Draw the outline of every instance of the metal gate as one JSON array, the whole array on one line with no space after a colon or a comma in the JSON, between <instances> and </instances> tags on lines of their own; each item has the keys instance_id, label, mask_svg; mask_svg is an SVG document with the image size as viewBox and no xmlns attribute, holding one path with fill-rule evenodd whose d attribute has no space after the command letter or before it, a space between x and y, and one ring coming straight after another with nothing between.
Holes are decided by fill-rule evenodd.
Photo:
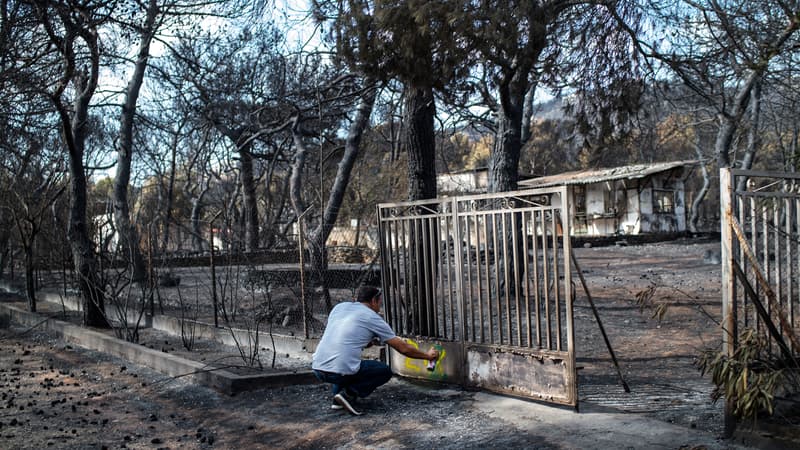
<instances>
[{"instance_id":1,"label":"metal gate","mask_svg":"<svg viewBox=\"0 0 800 450\"><path fill-rule=\"evenodd\" d=\"M385 316L397 334L423 349L437 345L441 355L434 368L426 367L425 361L410 359L396 352L390 352L390 363L394 372L405 376L457 383L503 393L578 407L575 361L570 262L571 253L567 215L569 208L567 190L563 187L378 205Z\"/></svg>"},{"instance_id":2,"label":"metal gate","mask_svg":"<svg viewBox=\"0 0 800 450\"><path fill-rule=\"evenodd\" d=\"M722 214L721 239L723 315L723 339L725 351L732 357L743 332L754 332L769 343L769 351L790 361L799 356L800 306L800 174L721 169L720 174L720 195ZM730 430L734 426L728 405L726 427Z\"/></svg>"}]
</instances>

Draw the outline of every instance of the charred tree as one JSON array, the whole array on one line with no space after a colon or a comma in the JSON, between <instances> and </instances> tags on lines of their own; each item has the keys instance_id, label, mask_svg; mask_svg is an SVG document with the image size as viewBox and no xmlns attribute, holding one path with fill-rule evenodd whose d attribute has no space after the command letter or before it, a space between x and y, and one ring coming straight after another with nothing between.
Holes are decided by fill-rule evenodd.
<instances>
[{"instance_id":1,"label":"charred tree","mask_svg":"<svg viewBox=\"0 0 800 450\"><path fill-rule=\"evenodd\" d=\"M67 5L36 5L38 19L49 26L49 39L57 45L60 58L61 74L48 95L54 106L59 118L63 141L68 152L70 181L69 191L70 195L69 217L67 231L74 266L82 299L85 325L99 327L110 327L105 315L105 286L87 224L87 181L84 160L86 141L89 131L89 105L97 86L100 63L100 51L98 41L98 18L91 13L73 14ZM85 65L81 68L77 68L79 51L85 51L84 59ZM67 104L64 97L69 88L73 96L71 105ZM56 35L55 29L63 30L63 35Z\"/></svg>"},{"instance_id":2,"label":"charred tree","mask_svg":"<svg viewBox=\"0 0 800 450\"><path fill-rule=\"evenodd\" d=\"M408 158L409 200L423 200L436 198L435 149L434 119L435 115L435 104L432 90L423 88L407 88L404 107L404 141ZM432 244L438 241L438 222L434 219L415 220L409 236L409 259L412 263L408 277L408 282L414 295L408 299L409 308L418 314L417 320L412 323L412 331L424 336L429 336L435 330L435 313L431 307L436 295L435 289L436 269L438 265L438 254L432 249L439 247ZM421 216L435 216L437 211L433 210L428 206L418 206L415 213Z\"/></svg>"},{"instance_id":3,"label":"charred tree","mask_svg":"<svg viewBox=\"0 0 800 450\"><path fill-rule=\"evenodd\" d=\"M154 36L159 9L156 0L149 0L147 4L145 21L140 30L140 41L133 72L126 87L120 118L119 137L117 147L117 161L116 176L114 182L113 199L115 227L119 237L119 241L124 253L128 259L130 274L130 280L135 283L141 283L146 277L145 262L140 248L138 232L131 220L128 193L130 181L132 157L133 153L133 132L137 103L148 62L151 42Z\"/></svg>"},{"instance_id":4,"label":"charred tree","mask_svg":"<svg viewBox=\"0 0 800 450\"><path fill-rule=\"evenodd\" d=\"M345 150L338 166L335 178L324 209L316 226L311 225L312 214L302 195L303 172L309 150L304 141L299 118L295 119L292 129L293 138L296 149L295 160L292 170L290 184L290 193L293 206L299 221L303 221L309 231L306 239L308 252L312 286L322 294L327 311L333 309L329 292L324 282L324 277L328 264L325 244L336 222L347 188L352 170L360 151L361 141L364 132L368 126L376 96L376 90L370 85L357 105L354 118L350 126L345 142ZM310 305L306 305L305 312L311 312Z\"/></svg>"}]
</instances>

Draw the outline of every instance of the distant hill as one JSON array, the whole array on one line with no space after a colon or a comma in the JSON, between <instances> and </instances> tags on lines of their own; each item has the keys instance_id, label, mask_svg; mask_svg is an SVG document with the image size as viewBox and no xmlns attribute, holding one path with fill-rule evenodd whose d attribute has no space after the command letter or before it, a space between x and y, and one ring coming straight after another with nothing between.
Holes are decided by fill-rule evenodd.
<instances>
[{"instance_id":1,"label":"distant hill","mask_svg":"<svg viewBox=\"0 0 800 450\"><path fill-rule=\"evenodd\" d=\"M534 105L535 110L534 112L534 116L539 119L559 120L563 120L565 116L563 108L563 101L559 98L553 98L553 99L543 103L538 103Z\"/></svg>"}]
</instances>

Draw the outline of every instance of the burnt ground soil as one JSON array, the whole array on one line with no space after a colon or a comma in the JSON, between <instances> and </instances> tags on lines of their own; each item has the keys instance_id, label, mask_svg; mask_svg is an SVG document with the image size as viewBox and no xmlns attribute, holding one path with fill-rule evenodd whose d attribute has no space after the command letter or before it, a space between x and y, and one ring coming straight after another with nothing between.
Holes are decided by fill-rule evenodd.
<instances>
[{"instance_id":1,"label":"burnt ground soil","mask_svg":"<svg viewBox=\"0 0 800 450\"><path fill-rule=\"evenodd\" d=\"M317 384L265 389L228 396L179 378L171 378L117 358L72 346L40 330L0 326L0 448L501 448L604 448L609 444L590 445L591 435L579 440L552 432L535 433L480 406L482 394L452 386L422 384L396 378L360 403L366 414L358 419L330 409L329 387ZM703 256L719 250L719 241L685 238L671 243L574 249L630 393L625 393L585 294L576 276L575 330L581 410L604 410L628 413L632 417L645 417L717 437L722 434L722 405L709 400L713 385L696 368L696 358L704 348L720 348L720 264ZM144 332L141 344L201 361L235 360L237 350L198 342L192 353L180 349L180 338ZM658 443L658 448L735 448L733 442L714 439L715 444L693 442L689 434L685 442ZM280 356L278 366L302 367L307 361ZM643 308L636 300L638 293L648 289L653 293L650 304ZM651 448L646 442L619 442L619 448ZM651 316L660 303L668 306L661 320ZM4 294L3 301L20 300ZM788 423L796 419L778 418Z\"/></svg>"}]
</instances>

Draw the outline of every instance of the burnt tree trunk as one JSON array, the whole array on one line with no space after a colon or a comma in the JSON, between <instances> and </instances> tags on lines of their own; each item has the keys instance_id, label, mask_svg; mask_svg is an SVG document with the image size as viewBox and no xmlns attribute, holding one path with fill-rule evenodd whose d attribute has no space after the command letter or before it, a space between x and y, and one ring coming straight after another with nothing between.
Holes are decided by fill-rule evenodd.
<instances>
[{"instance_id":1,"label":"burnt tree trunk","mask_svg":"<svg viewBox=\"0 0 800 450\"><path fill-rule=\"evenodd\" d=\"M244 206L245 251L249 252L257 250L259 245L259 220L257 207L256 186L253 174L253 158L249 150L250 145L248 144L239 149L242 190Z\"/></svg>"},{"instance_id":2,"label":"burnt tree trunk","mask_svg":"<svg viewBox=\"0 0 800 450\"><path fill-rule=\"evenodd\" d=\"M170 149L170 163L168 181L166 192L166 198L164 204L164 215L162 241L160 246L162 254L166 254L169 249L170 236L171 232L171 225L173 220L172 213L174 202L174 194L177 169L177 150L180 132L180 127L173 137Z\"/></svg>"},{"instance_id":3,"label":"burnt tree trunk","mask_svg":"<svg viewBox=\"0 0 800 450\"><path fill-rule=\"evenodd\" d=\"M700 134L696 133L695 151L700 162L700 167L703 180L702 186L693 200L691 208L691 214L689 220L689 230L694 233L698 232L698 225L700 218L699 211L702 203L711 185L709 173L704 160L700 144Z\"/></svg>"},{"instance_id":4,"label":"burnt tree trunk","mask_svg":"<svg viewBox=\"0 0 800 450\"><path fill-rule=\"evenodd\" d=\"M5 268L8 264L9 256L10 253L8 248L2 248L4 249L0 249L0 280L4 279Z\"/></svg>"},{"instance_id":5,"label":"burnt tree trunk","mask_svg":"<svg viewBox=\"0 0 800 450\"><path fill-rule=\"evenodd\" d=\"M207 179L204 181L200 191L196 196L187 195L188 198L192 198L191 203L192 207L191 208L190 220L193 239L193 250L200 252L204 250L204 245L203 232L201 224L201 216L204 206L204 198L209 189L209 184ZM213 242L208 243L213 247Z\"/></svg>"},{"instance_id":6,"label":"burnt tree trunk","mask_svg":"<svg viewBox=\"0 0 800 450\"><path fill-rule=\"evenodd\" d=\"M70 243L74 266L83 303L84 325L107 328L111 327L105 316L105 286L97 260L87 223L87 184L86 173L83 161L86 141L89 103L97 84L99 69L99 56L96 41L89 41L92 52L92 59L89 73L82 71L76 72L72 78L75 85L76 95L71 112L61 103L60 94L55 100L69 154L70 190L70 203L67 236Z\"/></svg>"},{"instance_id":7,"label":"burnt tree trunk","mask_svg":"<svg viewBox=\"0 0 800 450\"><path fill-rule=\"evenodd\" d=\"M10 243L10 223L4 218L0 220L0 280L4 280L5 269L8 265L10 254L9 241Z\"/></svg>"},{"instance_id":8,"label":"burnt tree trunk","mask_svg":"<svg viewBox=\"0 0 800 450\"><path fill-rule=\"evenodd\" d=\"M35 261L33 247L33 240L23 243L25 264L25 273L26 295L29 312L36 312L37 309L35 278Z\"/></svg>"},{"instance_id":9,"label":"burnt tree trunk","mask_svg":"<svg viewBox=\"0 0 800 450\"><path fill-rule=\"evenodd\" d=\"M436 111L433 93L430 88L421 88L409 87L406 92L404 110L404 133L403 140L408 156L409 200L422 200L435 198L437 194L435 163L435 142L434 119ZM408 279L412 298L407 299L412 319L412 332L425 336L431 336L435 329L435 312L432 306L435 300L436 272L438 256L431 251L434 242L439 241L438 221L433 227L429 226L428 220L420 220L410 230L410 240L409 259L412 263ZM416 211L419 216L436 212L427 207L420 206Z\"/></svg>"},{"instance_id":10,"label":"burnt tree trunk","mask_svg":"<svg viewBox=\"0 0 800 450\"><path fill-rule=\"evenodd\" d=\"M404 122L404 142L408 156L408 178L409 182L408 199L413 200L431 199L436 197L435 148L435 141L434 120L436 109L432 90L428 88L408 88L405 99Z\"/></svg>"},{"instance_id":11,"label":"burnt tree trunk","mask_svg":"<svg viewBox=\"0 0 800 450\"><path fill-rule=\"evenodd\" d=\"M750 125L747 131L747 145L744 156L742 158L741 169L748 170L752 169L753 164L757 150L760 146L760 132L759 128L760 122L761 100L761 82L754 83L750 98L749 119ZM740 177L737 183L736 190L745 190L747 181L744 177Z\"/></svg>"},{"instance_id":12,"label":"burnt tree trunk","mask_svg":"<svg viewBox=\"0 0 800 450\"><path fill-rule=\"evenodd\" d=\"M307 238L311 279L310 281L315 290L321 291L327 312L332 309L330 294L325 283L325 273L328 267L326 248L326 242L337 219L350 179L351 173L360 150L361 137L368 126L376 96L375 89L368 89L356 108L355 117L350 127L345 143L345 151L339 163L336 175L324 210L317 226L309 234ZM310 214L301 193L302 174L308 152L308 148L303 141L297 118L292 129L294 141L297 149L290 182L290 194L295 212L299 220L309 224ZM305 320L309 319L311 309L307 302L304 306L307 316Z\"/></svg>"},{"instance_id":13,"label":"burnt tree trunk","mask_svg":"<svg viewBox=\"0 0 800 450\"><path fill-rule=\"evenodd\" d=\"M515 79L510 80L505 86L501 86L500 93L500 108L496 122L497 128L495 139L489 163L489 192L501 192L517 190L519 164L522 142L522 133L524 106L527 89L527 81ZM527 73L518 76L527 77Z\"/></svg>"},{"instance_id":14,"label":"burnt tree trunk","mask_svg":"<svg viewBox=\"0 0 800 450\"><path fill-rule=\"evenodd\" d=\"M141 38L133 72L126 88L124 101L120 118L120 125L117 152L117 169L114 185L113 199L115 227L119 235L121 245L124 253L128 258L128 262L130 269L130 278L132 282L140 282L144 280L146 275L144 259L140 250L138 233L131 221L128 194L130 179L133 148L133 131L137 102L148 62L150 45L153 37L156 18L159 10L155 0L149 0L146 19L141 32Z\"/></svg>"},{"instance_id":15,"label":"burnt tree trunk","mask_svg":"<svg viewBox=\"0 0 800 450\"><path fill-rule=\"evenodd\" d=\"M518 190L520 153L524 140L530 138L530 127L531 107L527 104L532 100L533 91L528 82L529 65L523 64L507 76L499 86L500 107L496 121L496 135L489 163L489 192L504 192ZM525 257L525 249L520 246L514 247L513 242L522 242L521 215L511 212L510 226L495 222L494 231L500 238L501 248L493 248L492 252L499 257L509 273L517 273L517 276L508 277L511 285L506 285L505 280L498 280L496 287L501 296L520 296L519 288L514 281L522 278L523 264L514 265L514 261L523 261ZM498 203L494 206L499 209L502 205Z\"/></svg>"},{"instance_id":16,"label":"burnt tree trunk","mask_svg":"<svg viewBox=\"0 0 800 450\"><path fill-rule=\"evenodd\" d=\"M93 244L90 238L86 221L87 201L86 179L82 161L82 151L75 155L70 157L70 169L71 175L70 192L71 196L70 207L70 218L67 233L71 248L74 265L83 302L84 312L84 324L88 326L103 327L109 327L105 314L105 287L101 277Z\"/></svg>"}]
</instances>

